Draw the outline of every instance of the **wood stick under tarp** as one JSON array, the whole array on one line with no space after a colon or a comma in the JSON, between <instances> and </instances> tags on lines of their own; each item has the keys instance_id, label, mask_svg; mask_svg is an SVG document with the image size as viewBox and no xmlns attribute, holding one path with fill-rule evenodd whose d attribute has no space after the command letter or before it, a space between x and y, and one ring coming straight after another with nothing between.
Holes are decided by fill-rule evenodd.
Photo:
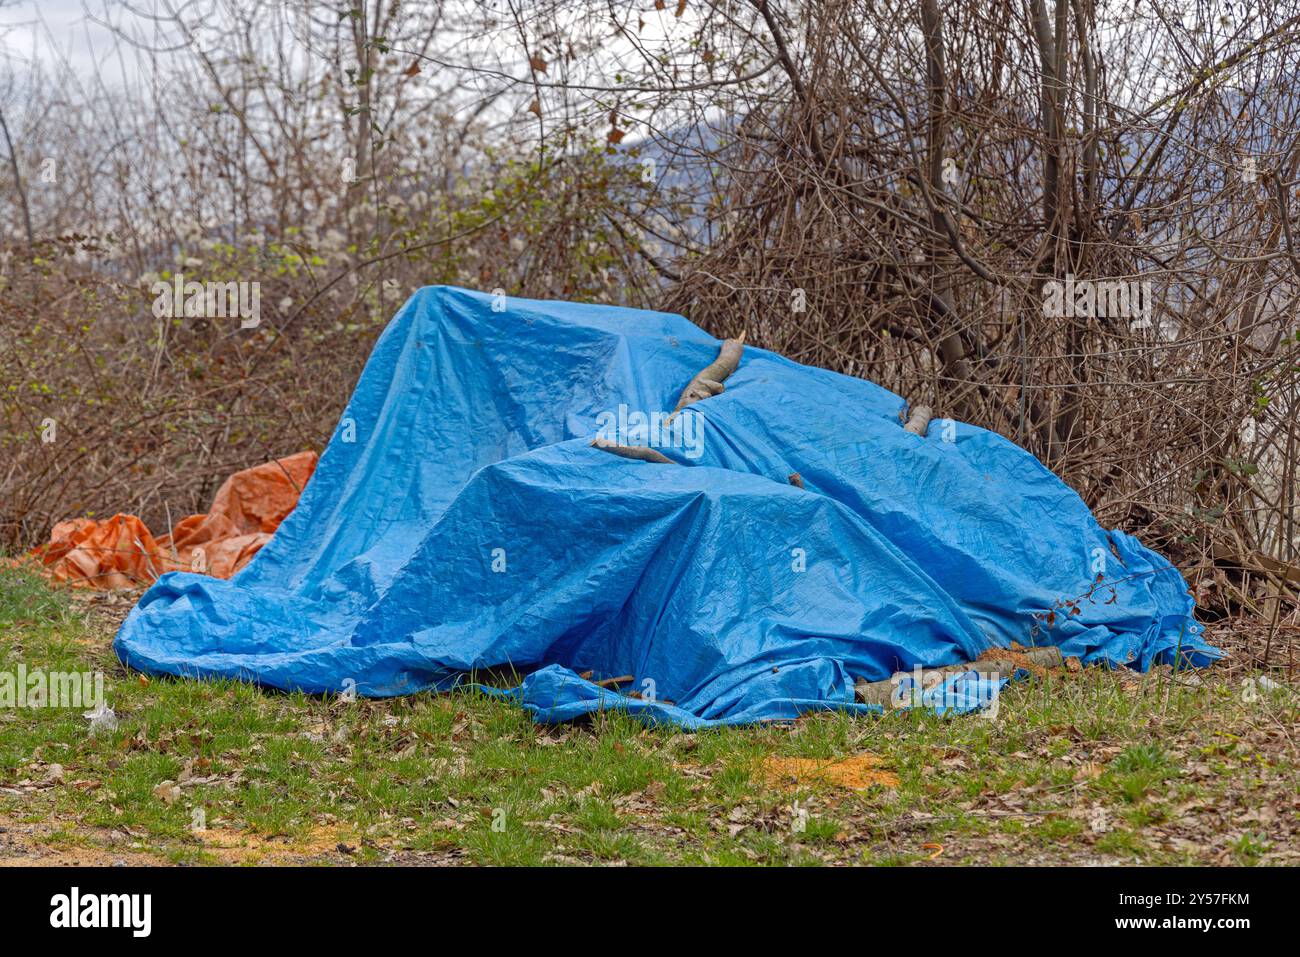
<instances>
[{"instance_id":1,"label":"wood stick under tarp","mask_svg":"<svg viewBox=\"0 0 1300 957\"><path fill-rule=\"evenodd\" d=\"M597 438L591 444L592 446L619 456L630 459L662 464L673 464L672 460L656 450L648 447L640 446L626 446L601 438Z\"/></svg>"},{"instance_id":2,"label":"wood stick under tarp","mask_svg":"<svg viewBox=\"0 0 1300 957\"><path fill-rule=\"evenodd\" d=\"M910 416L904 426L904 430L920 436L925 436L932 416L932 408L926 405L919 405L912 410Z\"/></svg>"},{"instance_id":3,"label":"wood stick under tarp","mask_svg":"<svg viewBox=\"0 0 1300 957\"><path fill-rule=\"evenodd\" d=\"M698 401L721 393L725 390L724 382L737 368L742 357L745 334L743 330L738 337L724 340L716 359L697 373L680 395L677 405L668 419L668 422L685 407Z\"/></svg>"},{"instance_id":4,"label":"wood stick under tarp","mask_svg":"<svg viewBox=\"0 0 1300 957\"><path fill-rule=\"evenodd\" d=\"M921 670L922 688L928 687L927 676L937 675L937 683L952 674L971 671L1010 677L1023 667L1028 670L1061 667L1064 662L1059 648L1055 646L1044 646L1011 651L1004 649L992 649L976 661ZM869 682L861 679L855 683L855 696L860 703L879 705L887 710L893 706L893 697L901 677L912 677L914 672L898 672L890 678L881 681Z\"/></svg>"}]
</instances>

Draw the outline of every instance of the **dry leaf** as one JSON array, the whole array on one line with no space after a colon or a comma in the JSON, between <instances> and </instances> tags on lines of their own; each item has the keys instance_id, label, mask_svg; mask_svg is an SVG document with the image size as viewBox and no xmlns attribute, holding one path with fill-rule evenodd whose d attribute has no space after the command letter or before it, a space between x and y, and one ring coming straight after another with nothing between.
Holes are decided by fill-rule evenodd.
<instances>
[{"instance_id":1,"label":"dry leaf","mask_svg":"<svg viewBox=\"0 0 1300 957\"><path fill-rule=\"evenodd\" d=\"M173 804L181 795L181 789L176 783L170 780L164 780L153 789L153 795L168 805Z\"/></svg>"},{"instance_id":2,"label":"dry leaf","mask_svg":"<svg viewBox=\"0 0 1300 957\"><path fill-rule=\"evenodd\" d=\"M1074 775L1074 780L1079 781L1090 780L1098 778L1103 774L1103 766L1095 762L1090 761L1084 764L1078 769Z\"/></svg>"}]
</instances>

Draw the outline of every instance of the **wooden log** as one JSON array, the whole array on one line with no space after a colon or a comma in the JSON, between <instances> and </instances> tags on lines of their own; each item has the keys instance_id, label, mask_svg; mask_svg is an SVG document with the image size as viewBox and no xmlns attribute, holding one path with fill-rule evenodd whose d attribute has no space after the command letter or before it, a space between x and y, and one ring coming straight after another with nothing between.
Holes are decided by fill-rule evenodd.
<instances>
[{"instance_id":1,"label":"wooden log","mask_svg":"<svg viewBox=\"0 0 1300 957\"><path fill-rule=\"evenodd\" d=\"M910 416L904 426L905 431L921 436L925 436L930 421L932 417L932 408L926 405L920 405L913 408Z\"/></svg>"},{"instance_id":2,"label":"wooden log","mask_svg":"<svg viewBox=\"0 0 1300 957\"><path fill-rule=\"evenodd\" d=\"M656 450L648 447L640 446L626 446L598 437L591 444L592 446L622 457L635 460L664 464L673 464L672 460Z\"/></svg>"},{"instance_id":3,"label":"wooden log","mask_svg":"<svg viewBox=\"0 0 1300 957\"><path fill-rule=\"evenodd\" d=\"M1212 556L1217 560L1227 562L1246 570L1274 576L1282 580L1300 583L1300 566L1289 564L1259 551L1244 553L1214 541L1211 545Z\"/></svg>"},{"instance_id":4,"label":"wooden log","mask_svg":"<svg viewBox=\"0 0 1300 957\"><path fill-rule=\"evenodd\" d=\"M950 675L970 671L1009 677L1022 668L1037 669L1060 667L1065 663L1057 646L1043 646L1013 651L992 648L976 661L921 670L921 690L926 689L945 680ZM913 677L914 672L895 672L891 678L874 682L860 680L855 683L855 696L859 702L878 705L887 709L892 707L895 691L901 679Z\"/></svg>"},{"instance_id":5,"label":"wooden log","mask_svg":"<svg viewBox=\"0 0 1300 957\"><path fill-rule=\"evenodd\" d=\"M674 410L668 418L668 422L685 407L698 401L721 393L725 390L724 382L737 368L742 357L745 334L743 330L739 337L724 340L716 359L697 373L681 394Z\"/></svg>"}]
</instances>

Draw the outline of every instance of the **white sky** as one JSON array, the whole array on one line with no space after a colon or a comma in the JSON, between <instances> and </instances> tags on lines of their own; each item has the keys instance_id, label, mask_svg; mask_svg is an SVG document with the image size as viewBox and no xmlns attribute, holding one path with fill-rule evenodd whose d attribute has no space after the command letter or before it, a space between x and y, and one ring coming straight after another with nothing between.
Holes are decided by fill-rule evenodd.
<instances>
[{"instance_id":1,"label":"white sky","mask_svg":"<svg viewBox=\"0 0 1300 957\"><path fill-rule=\"evenodd\" d=\"M76 71L90 72L94 65L94 49L102 55L112 47L112 35L107 29L91 21L86 14L87 0L0 0L0 56L5 72L24 73L38 60L51 65L59 58L51 49L51 45L67 57ZM102 6L95 2L88 9L99 12L102 20Z\"/></svg>"}]
</instances>

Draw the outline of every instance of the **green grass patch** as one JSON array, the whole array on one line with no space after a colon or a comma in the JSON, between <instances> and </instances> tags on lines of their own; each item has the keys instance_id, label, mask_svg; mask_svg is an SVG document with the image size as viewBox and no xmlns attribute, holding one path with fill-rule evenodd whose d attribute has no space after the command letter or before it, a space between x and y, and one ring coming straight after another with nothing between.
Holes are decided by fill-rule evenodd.
<instances>
[{"instance_id":1,"label":"green grass patch","mask_svg":"<svg viewBox=\"0 0 1300 957\"><path fill-rule=\"evenodd\" d=\"M472 690L375 701L278 693L235 682L147 679L125 670L110 651L114 624L94 603L8 570L0 573L0 670L100 672L117 729L93 735L79 708L0 708L0 823L7 827L8 854L141 855L176 863L462 863L528 865L579 863L782 865L842 863L904 866L959 863L1294 863L1296 764L1285 733L1300 715L1288 692L1243 696L1227 673L1191 685L1163 672L1140 677L1089 670L1010 686L995 717L938 718L918 711L865 719L824 713L787 725L688 733L645 727L619 713L558 727L536 726L522 709ZM768 757L834 759L871 751L899 783L856 792L810 781L788 788L762 771Z\"/></svg>"}]
</instances>

